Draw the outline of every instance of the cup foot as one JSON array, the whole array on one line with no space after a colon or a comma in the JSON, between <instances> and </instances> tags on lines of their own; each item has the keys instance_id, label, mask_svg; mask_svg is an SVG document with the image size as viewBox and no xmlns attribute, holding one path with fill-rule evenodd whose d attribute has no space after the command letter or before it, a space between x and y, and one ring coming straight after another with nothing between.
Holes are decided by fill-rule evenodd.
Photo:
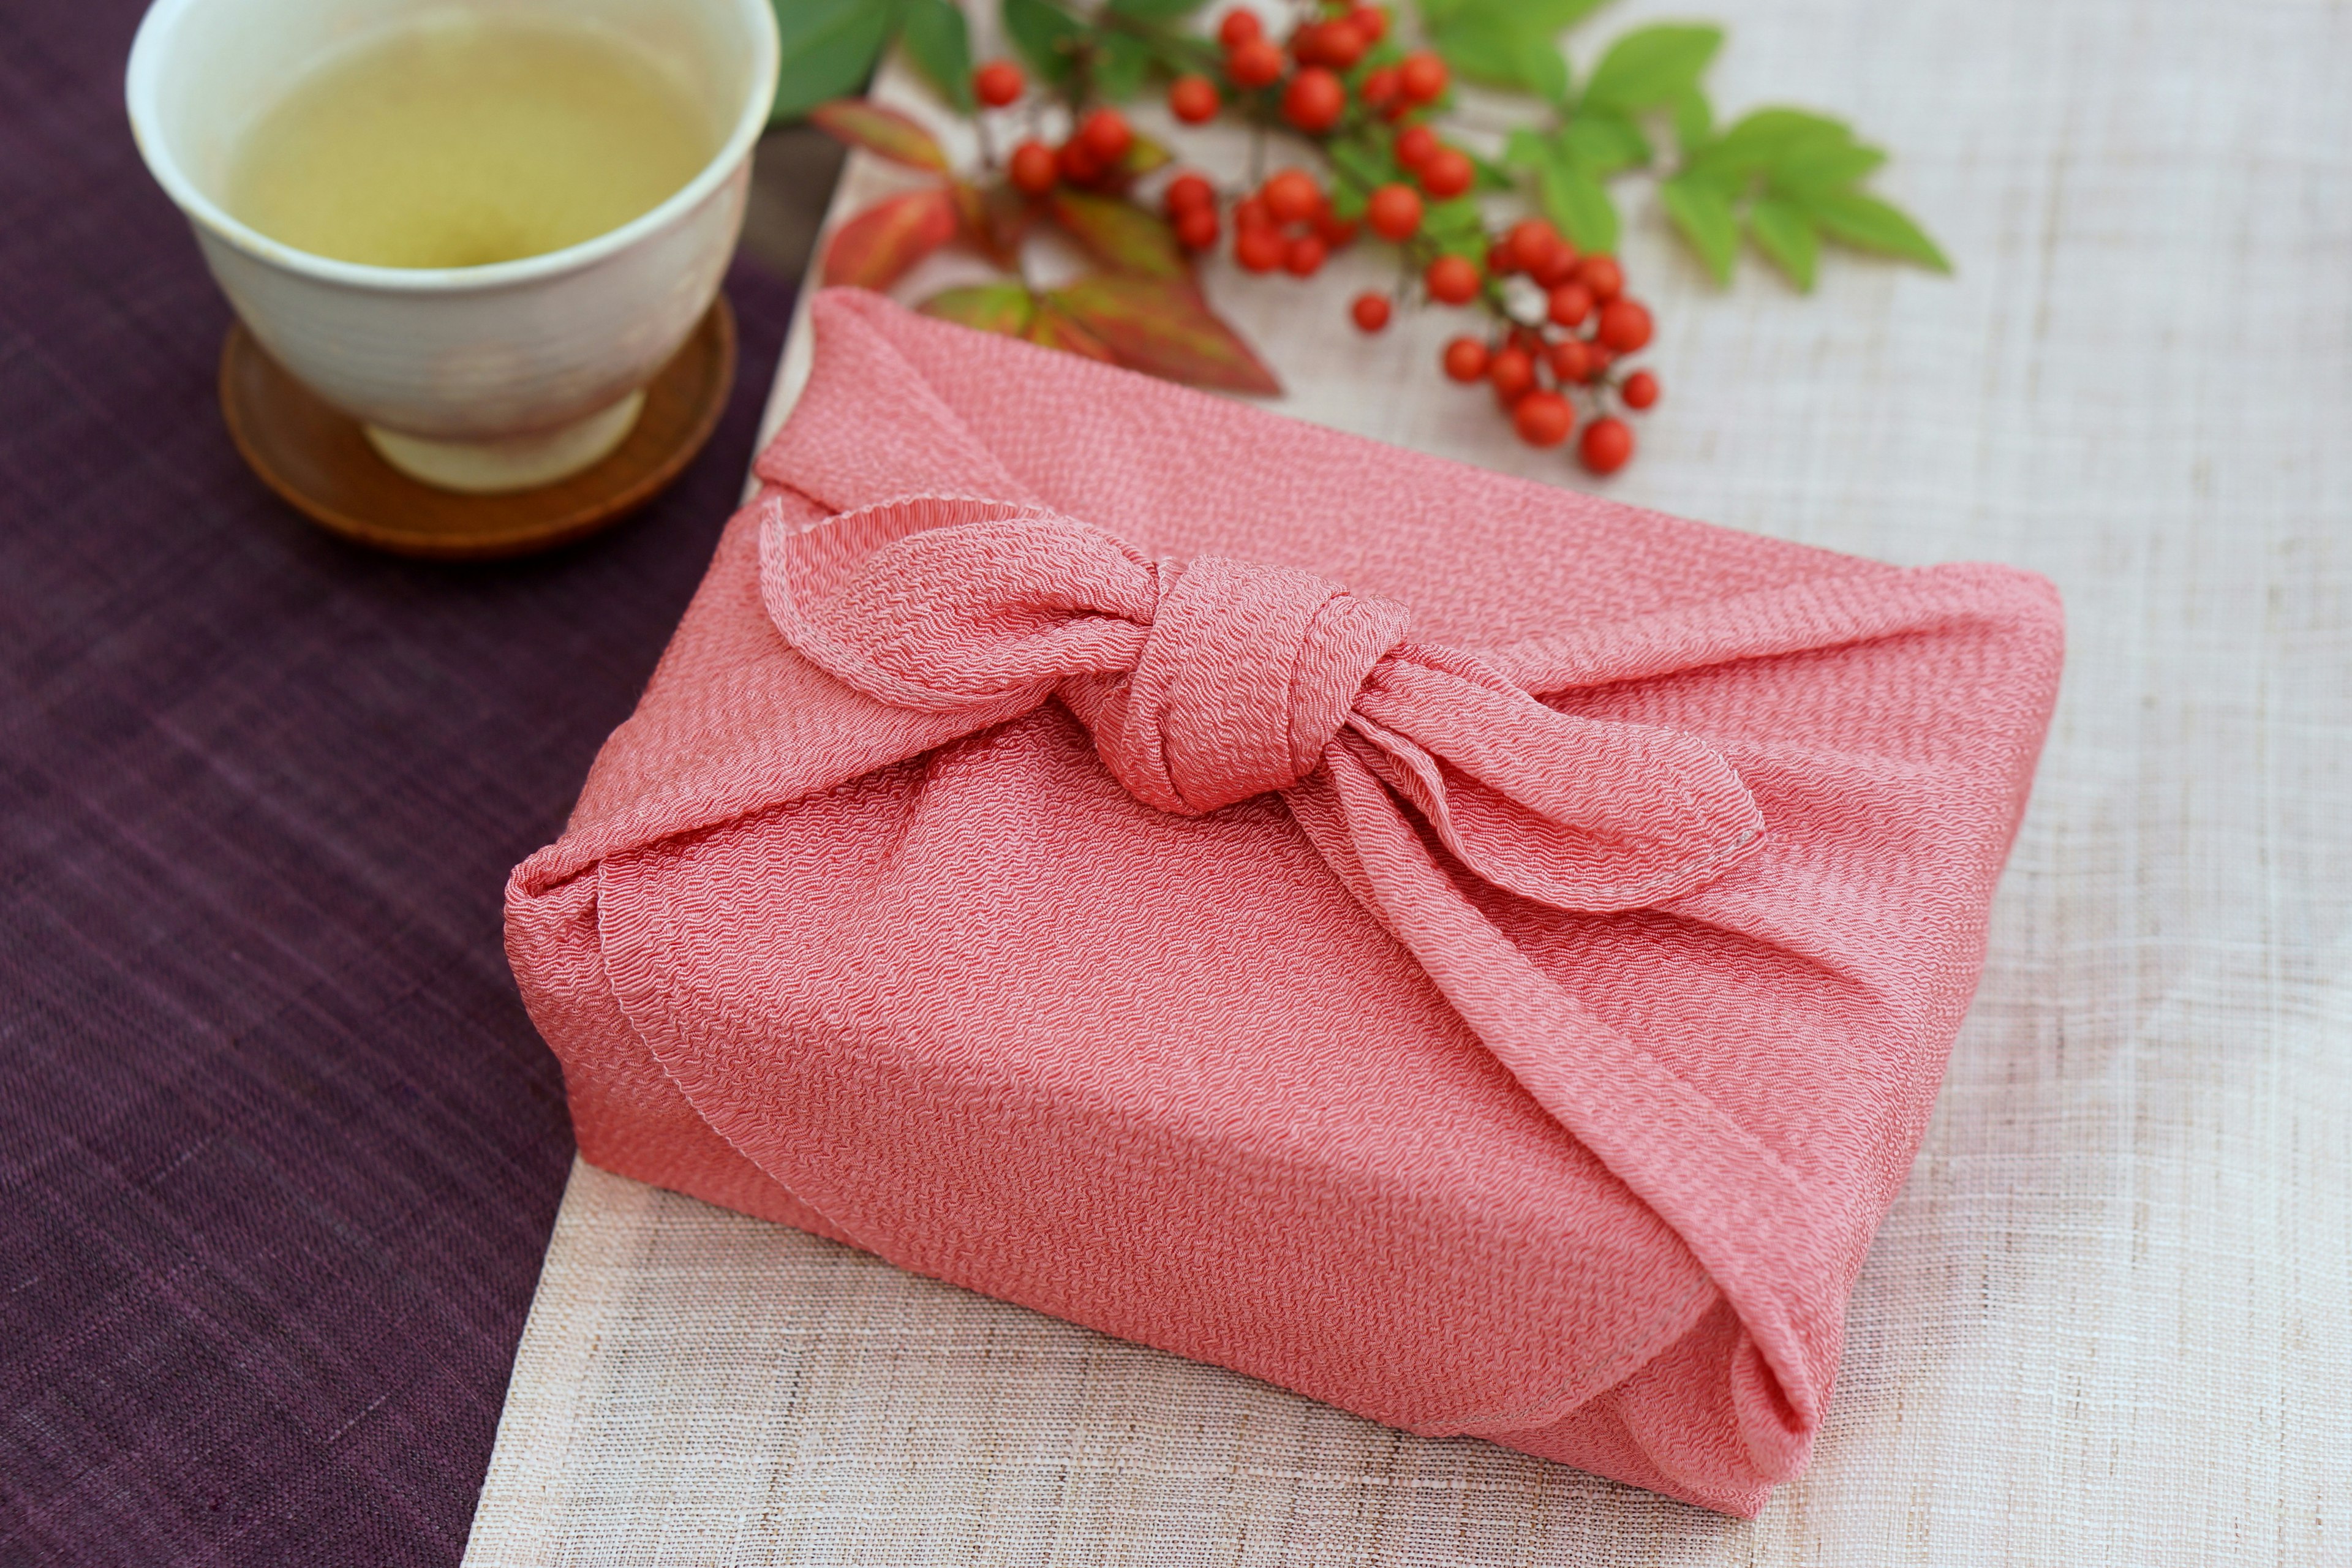
<instances>
[{"instance_id":1,"label":"cup foot","mask_svg":"<svg viewBox=\"0 0 2352 1568\"><path fill-rule=\"evenodd\" d=\"M596 464L617 448L636 423L646 403L641 388L605 408L552 430L487 441L442 441L414 437L363 424L365 438L389 464L411 477L440 489L468 494L494 494L533 489L555 482Z\"/></svg>"}]
</instances>

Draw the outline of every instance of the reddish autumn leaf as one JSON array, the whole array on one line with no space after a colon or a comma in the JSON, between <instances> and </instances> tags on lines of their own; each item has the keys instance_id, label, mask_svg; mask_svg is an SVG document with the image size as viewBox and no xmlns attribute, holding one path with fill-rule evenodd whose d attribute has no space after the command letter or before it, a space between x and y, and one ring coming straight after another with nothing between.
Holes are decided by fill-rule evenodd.
<instances>
[{"instance_id":1,"label":"reddish autumn leaf","mask_svg":"<svg viewBox=\"0 0 2352 1568\"><path fill-rule=\"evenodd\" d=\"M1094 273L1043 296L1043 304L1068 315L1108 346L1118 363L1135 370L1192 385L1269 395L1280 394L1281 384L1229 325L1217 316L1186 279L1154 279L1111 273Z\"/></svg>"},{"instance_id":2,"label":"reddish autumn leaf","mask_svg":"<svg viewBox=\"0 0 2352 1568\"><path fill-rule=\"evenodd\" d=\"M905 114L863 99L841 99L821 104L809 111L810 121L838 140L898 163L944 174L950 166L943 149L926 129Z\"/></svg>"},{"instance_id":3,"label":"reddish autumn leaf","mask_svg":"<svg viewBox=\"0 0 2352 1568\"><path fill-rule=\"evenodd\" d=\"M932 186L887 197L855 216L834 235L824 257L824 281L828 286L846 285L877 289L886 289L918 261L951 239L959 228L954 200L946 186Z\"/></svg>"},{"instance_id":4,"label":"reddish autumn leaf","mask_svg":"<svg viewBox=\"0 0 2352 1568\"><path fill-rule=\"evenodd\" d=\"M1026 335L1038 313L1035 298L1027 287L1015 281L950 289L932 296L918 306L919 312L982 331L1016 337Z\"/></svg>"},{"instance_id":5,"label":"reddish autumn leaf","mask_svg":"<svg viewBox=\"0 0 2352 1568\"><path fill-rule=\"evenodd\" d=\"M1041 304L1024 334L1032 343L1112 363L1118 363L1118 356L1099 337L1068 315L1048 304Z\"/></svg>"},{"instance_id":6,"label":"reddish autumn leaf","mask_svg":"<svg viewBox=\"0 0 2352 1568\"><path fill-rule=\"evenodd\" d=\"M982 188L959 181L951 187L965 236L995 265L1005 270L1018 270L1020 247L1035 216L1034 206L1025 195L1003 181Z\"/></svg>"},{"instance_id":7,"label":"reddish autumn leaf","mask_svg":"<svg viewBox=\"0 0 2352 1568\"><path fill-rule=\"evenodd\" d=\"M1113 270L1148 278L1190 279L1190 268L1171 226L1162 218L1127 201L1057 188L1048 199L1050 215L1089 253Z\"/></svg>"}]
</instances>

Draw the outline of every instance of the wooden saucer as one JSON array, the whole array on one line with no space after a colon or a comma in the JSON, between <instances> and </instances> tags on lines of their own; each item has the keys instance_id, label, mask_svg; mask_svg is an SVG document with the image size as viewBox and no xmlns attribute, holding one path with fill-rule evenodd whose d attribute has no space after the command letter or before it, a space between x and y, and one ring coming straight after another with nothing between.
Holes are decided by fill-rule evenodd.
<instances>
[{"instance_id":1,"label":"wooden saucer","mask_svg":"<svg viewBox=\"0 0 2352 1568\"><path fill-rule=\"evenodd\" d=\"M391 467L368 442L356 420L325 404L268 354L240 322L233 326L223 348L218 390L229 434L249 467L278 495L325 529L366 546L409 556L450 560L484 560L544 550L584 537L627 516L664 489L708 441L728 401L735 374L736 338L732 311L720 295L677 353L647 386L644 413L622 444L597 464L565 479L534 489L490 495L463 494L429 486Z\"/></svg>"}]
</instances>

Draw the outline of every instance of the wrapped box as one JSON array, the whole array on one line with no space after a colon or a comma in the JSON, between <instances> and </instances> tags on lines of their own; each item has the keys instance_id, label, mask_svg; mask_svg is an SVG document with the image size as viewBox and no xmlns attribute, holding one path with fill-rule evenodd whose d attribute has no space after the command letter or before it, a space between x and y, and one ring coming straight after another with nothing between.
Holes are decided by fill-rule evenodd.
<instances>
[{"instance_id":1,"label":"wrapped box","mask_svg":"<svg viewBox=\"0 0 2352 1568\"><path fill-rule=\"evenodd\" d=\"M2055 593L2032 574L1986 564L1906 570L1654 514L1427 458L835 292L816 300L814 373L639 707L602 752L564 837L516 869L508 894L509 950L527 1003L565 1067L583 1154L607 1169L834 1237L927 1275L1261 1378L1414 1433L1473 1435L1743 1516L1801 1467L1832 1388L1845 1297L1916 1149L1980 964L1988 908L2051 713L2063 641Z\"/></svg>"}]
</instances>

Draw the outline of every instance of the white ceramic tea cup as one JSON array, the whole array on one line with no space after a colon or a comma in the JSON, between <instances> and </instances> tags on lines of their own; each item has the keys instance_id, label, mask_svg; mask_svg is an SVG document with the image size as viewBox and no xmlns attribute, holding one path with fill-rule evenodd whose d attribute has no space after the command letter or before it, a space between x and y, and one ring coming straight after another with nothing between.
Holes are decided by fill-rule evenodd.
<instances>
[{"instance_id":1,"label":"white ceramic tea cup","mask_svg":"<svg viewBox=\"0 0 2352 1568\"><path fill-rule=\"evenodd\" d=\"M247 326L271 354L325 400L357 417L385 458L415 477L447 489L488 492L542 485L593 464L624 439L643 405L643 388L709 310L740 233L752 146L769 117L780 47L770 0L156 0L141 25L129 63L126 93L131 127L151 172L190 220L208 266ZM561 250L497 264L458 268L396 268L347 263L297 250L258 233L226 211L220 199L244 136L309 71L390 31L454 15L561 22L599 29L687 85L710 115L716 154L682 189L633 222Z\"/></svg>"}]
</instances>

